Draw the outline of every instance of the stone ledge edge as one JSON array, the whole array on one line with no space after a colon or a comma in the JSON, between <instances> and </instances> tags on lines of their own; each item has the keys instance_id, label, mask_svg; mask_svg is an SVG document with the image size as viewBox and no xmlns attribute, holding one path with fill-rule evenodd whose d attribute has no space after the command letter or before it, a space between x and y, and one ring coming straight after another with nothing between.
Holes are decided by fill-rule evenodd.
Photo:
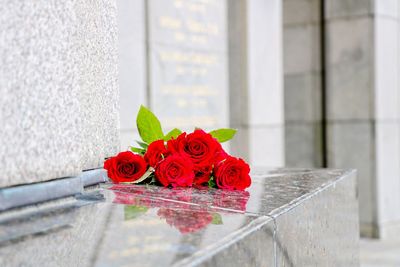
<instances>
[{"instance_id":1,"label":"stone ledge edge","mask_svg":"<svg viewBox=\"0 0 400 267\"><path fill-rule=\"evenodd\" d=\"M7 188L0 189L0 212L19 207L37 204L39 203L72 196L83 192L85 187L105 182L108 180L105 169L96 169L92 170L84 171L77 176L53 180L39 183L15 186Z\"/></svg>"}]
</instances>

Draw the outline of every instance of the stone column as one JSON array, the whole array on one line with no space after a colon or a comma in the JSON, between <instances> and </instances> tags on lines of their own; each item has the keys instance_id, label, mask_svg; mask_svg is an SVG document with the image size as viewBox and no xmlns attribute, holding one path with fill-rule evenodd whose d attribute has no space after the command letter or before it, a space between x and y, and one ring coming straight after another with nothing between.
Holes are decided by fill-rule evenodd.
<instances>
[{"instance_id":1,"label":"stone column","mask_svg":"<svg viewBox=\"0 0 400 267\"><path fill-rule=\"evenodd\" d=\"M321 11L320 0L283 0L284 57L285 127L285 162L287 166L296 167L321 167L323 154L322 148L323 136L321 121L322 117L322 111L321 56Z\"/></svg>"},{"instance_id":2,"label":"stone column","mask_svg":"<svg viewBox=\"0 0 400 267\"><path fill-rule=\"evenodd\" d=\"M328 163L330 167L352 167L358 169L358 189L360 204L361 233L368 236L381 237L389 236L400 229L400 161L399 88L398 80L399 68L398 62L399 56L399 12L398 1L394 0L381 1L327 0L325 4L327 39L327 73Z\"/></svg>"},{"instance_id":3,"label":"stone column","mask_svg":"<svg viewBox=\"0 0 400 267\"><path fill-rule=\"evenodd\" d=\"M114 1L59 0L21 1L5 0L0 6L0 93L0 120L2 129L0 133L0 167L2 171L0 178L0 187L41 181L75 175L84 169L101 167L104 157L110 156L119 150L117 89L116 76L116 7Z\"/></svg>"},{"instance_id":4,"label":"stone column","mask_svg":"<svg viewBox=\"0 0 400 267\"><path fill-rule=\"evenodd\" d=\"M231 126L239 129L238 138L232 142L233 153L246 158L254 165L263 166L284 166L284 133L282 71L282 31L281 26L282 20L281 7L281 1L276 0L270 1L257 0L251 1L239 1L229 1L228 9L229 53L230 92Z\"/></svg>"}]
</instances>

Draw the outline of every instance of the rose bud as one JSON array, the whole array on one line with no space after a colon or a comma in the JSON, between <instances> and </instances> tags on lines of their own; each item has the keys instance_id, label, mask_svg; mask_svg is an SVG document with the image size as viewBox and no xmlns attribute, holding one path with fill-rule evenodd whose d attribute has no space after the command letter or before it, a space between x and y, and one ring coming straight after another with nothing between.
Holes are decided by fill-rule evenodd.
<instances>
[{"instance_id":1,"label":"rose bud","mask_svg":"<svg viewBox=\"0 0 400 267\"><path fill-rule=\"evenodd\" d=\"M194 178L193 165L189 158L183 156L179 154L172 154L160 162L157 166L155 172L155 177L162 185L166 187L170 185L173 187L179 187L192 186L193 180Z\"/></svg>"},{"instance_id":2,"label":"rose bud","mask_svg":"<svg viewBox=\"0 0 400 267\"><path fill-rule=\"evenodd\" d=\"M147 164L142 156L133 153L129 151L119 153L117 156L107 159L104 163L104 169L106 169L108 177L115 183L128 182L133 182L137 180L143 176L147 169Z\"/></svg>"},{"instance_id":3,"label":"rose bud","mask_svg":"<svg viewBox=\"0 0 400 267\"><path fill-rule=\"evenodd\" d=\"M146 152L144 156L144 158L149 165L155 168L158 163L162 160L168 155L171 153L167 150L167 149L164 143L164 140L159 140L152 142L148 147Z\"/></svg>"},{"instance_id":4,"label":"rose bud","mask_svg":"<svg viewBox=\"0 0 400 267\"><path fill-rule=\"evenodd\" d=\"M228 156L225 160L217 164L214 169L214 175L217 187L221 189L236 190L243 190L248 187L249 187L251 183L251 179L249 175L250 169L249 165L246 162L239 158L231 157L233 156Z\"/></svg>"}]
</instances>

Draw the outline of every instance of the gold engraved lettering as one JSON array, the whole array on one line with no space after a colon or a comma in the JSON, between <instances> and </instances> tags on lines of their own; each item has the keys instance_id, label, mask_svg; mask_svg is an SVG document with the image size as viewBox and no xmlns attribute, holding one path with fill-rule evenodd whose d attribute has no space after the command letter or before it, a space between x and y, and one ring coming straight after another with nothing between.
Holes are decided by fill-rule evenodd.
<instances>
[{"instance_id":1,"label":"gold engraved lettering","mask_svg":"<svg viewBox=\"0 0 400 267\"><path fill-rule=\"evenodd\" d=\"M206 9L205 5L204 4L196 3L189 3L188 1L187 6L188 10L192 12L205 13Z\"/></svg>"},{"instance_id":2,"label":"gold engraved lettering","mask_svg":"<svg viewBox=\"0 0 400 267\"><path fill-rule=\"evenodd\" d=\"M190 38L191 42L194 43L204 45L208 43L208 38L206 36L202 35L191 35Z\"/></svg>"},{"instance_id":3,"label":"gold engraved lettering","mask_svg":"<svg viewBox=\"0 0 400 267\"><path fill-rule=\"evenodd\" d=\"M184 33L180 32L174 32L174 39L178 42L184 42L186 39L186 37Z\"/></svg>"},{"instance_id":4,"label":"gold engraved lettering","mask_svg":"<svg viewBox=\"0 0 400 267\"><path fill-rule=\"evenodd\" d=\"M175 0L174 3L175 8L179 9L182 8L184 3L183 4L183 0Z\"/></svg>"},{"instance_id":5,"label":"gold engraved lettering","mask_svg":"<svg viewBox=\"0 0 400 267\"><path fill-rule=\"evenodd\" d=\"M177 75L185 75L200 76L204 77L205 76L208 74L208 69L204 67L186 66L182 65L178 65L175 67L175 71Z\"/></svg>"},{"instance_id":6,"label":"gold engraved lettering","mask_svg":"<svg viewBox=\"0 0 400 267\"><path fill-rule=\"evenodd\" d=\"M192 106L196 108L206 108L208 104L208 101L205 99L199 99L192 101Z\"/></svg>"},{"instance_id":7,"label":"gold engraved lettering","mask_svg":"<svg viewBox=\"0 0 400 267\"><path fill-rule=\"evenodd\" d=\"M204 23L200 22L190 19L189 18L186 22L186 26L188 30L195 33L199 33L217 35L219 32L218 28L215 24L209 23Z\"/></svg>"},{"instance_id":8,"label":"gold engraved lettering","mask_svg":"<svg viewBox=\"0 0 400 267\"><path fill-rule=\"evenodd\" d=\"M187 107L189 103L188 102L188 101L182 98L178 98L180 99L176 99L176 105L181 108L183 108Z\"/></svg>"},{"instance_id":9,"label":"gold engraved lettering","mask_svg":"<svg viewBox=\"0 0 400 267\"><path fill-rule=\"evenodd\" d=\"M212 65L216 63L216 57L207 53L193 52L184 52L176 50L174 51L161 51L160 54L161 60L165 62L171 62L190 63L198 65Z\"/></svg>"},{"instance_id":10,"label":"gold engraved lettering","mask_svg":"<svg viewBox=\"0 0 400 267\"><path fill-rule=\"evenodd\" d=\"M201 3L202 1L197 2L199 3L194 3L189 1L177 0L175 0L174 3L174 7L178 9L185 8L189 11L193 12L204 13L206 12L206 3Z\"/></svg>"},{"instance_id":11,"label":"gold engraved lettering","mask_svg":"<svg viewBox=\"0 0 400 267\"><path fill-rule=\"evenodd\" d=\"M176 66L175 71L177 75L185 75L187 73L187 69L183 66L180 65Z\"/></svg>"},{"instance_id":12,"label":"gold engraved lettering","mask_svg":"<svg viewBox=\"0 0 400 267\"><path fill-rule=\"evenodd\" d=\"M208 86L204 85L190 85L186 86L177 84L168 84L170 85L165 85L161 87L161 91L163 94L178 95L184 95L203 96L217 96L218 92L212 88Z\"/></svg>"},{"instance_id":13,"label":"gold engraved lettering","mask_svg":"<svg viewBox=\"0 0 400 267\"><path fill-rule=\"evenodd\" d=\"M182 25L182 22L178 19L173 17L167 16L160 16L159 19L159 24L162 28L175 29L180 29Z\"/></svg>"}]
</instances>

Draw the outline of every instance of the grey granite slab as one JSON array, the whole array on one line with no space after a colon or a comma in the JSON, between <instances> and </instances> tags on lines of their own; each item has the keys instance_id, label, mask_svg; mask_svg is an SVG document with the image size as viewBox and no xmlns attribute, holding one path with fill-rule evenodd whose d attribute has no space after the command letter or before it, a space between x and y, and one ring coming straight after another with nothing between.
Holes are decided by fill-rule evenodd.
<instances>
[{"instance_id":1,"label":"grey granite slab","mask_svg":"<svg viewBox=\"0 0 400 267\"><path fill-rule=\"evenodd\" d=\"M76 15L78 20L76 33L78 50L76 50L79 60L76 65L79 75L79 98L81 126L80 130L82 139L79 145L81 146L81 159L82 169L86 170L101 167L105 158L112 156L119 152L119 95L117 79L118 75L117 44L117 8L115 0L103 0L99 1L77 1L76 6Z\"/></svg>"},{"instance_id":2,"label":"grey granite slab","mask_svg":"<svg viewBox=\"0 0 400 267\"><path fill-rule=\"evenodd\" d=\"M268 170L260 169L252 173L253 183L247 191L227 191L196 188L182 189L170 189L152 186L142 186L105 184L98 189L83 192L70 199L67 203L40 206L25 211L0 213L0 266L195 266L358 266L358 218L354 171L329 170L287 169Z\"/></svg>"}]
</instances>

